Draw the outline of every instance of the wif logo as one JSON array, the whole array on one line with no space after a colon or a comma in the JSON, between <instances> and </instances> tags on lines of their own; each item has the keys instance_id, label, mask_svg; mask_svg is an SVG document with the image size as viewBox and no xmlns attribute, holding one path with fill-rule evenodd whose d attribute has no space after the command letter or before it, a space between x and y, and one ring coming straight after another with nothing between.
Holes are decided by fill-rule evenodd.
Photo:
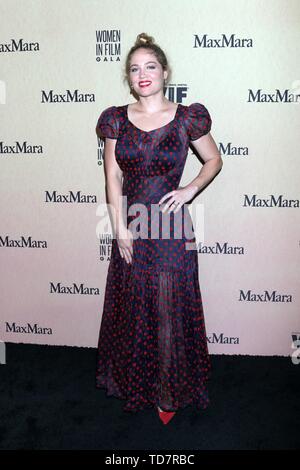
<instances>
[{"instance_id":1,"label":"wif logo","mask_svg":"<svg viewBox=\"0 0 300 470\"><path fill-rule=\"evenodd\" d=\"M166 96L170 101L180 103L182 104L184 98L187 98L187 94L188 86L185 84L168 84L168 86L164 88L164 92Z\"/></svg>"}]
</instances>

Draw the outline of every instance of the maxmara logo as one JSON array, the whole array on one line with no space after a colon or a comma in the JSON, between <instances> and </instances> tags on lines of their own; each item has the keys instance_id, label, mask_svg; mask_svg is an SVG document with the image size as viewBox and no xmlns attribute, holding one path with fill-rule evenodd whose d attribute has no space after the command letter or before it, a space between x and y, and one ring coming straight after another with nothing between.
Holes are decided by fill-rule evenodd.
<instances>
[{"instance_id":1,"label":"maxmara logo","mask_svg":"<svg viewBox=\"0 0 300 470\"><path fill-rule=\"evenodd\" d=\"M209 38L207 34L200 36L196 34L194 36L194 48L199 48L197 47L206 48L236 48L253 47L253 40L248 38L237 38L234 33L230 35L221 34L220 38Z\"/></svg>"},{"instance_id":2,"label":"maxmara logo","mask_svg":"<svg viewBox=\"0 0 300 470\"><path fill-rule=\"evenodd\" d=\"M277 89L272 93L267 93L262 91L262 88L255 91L249 89L248 102L252 102L275 103L281 102L286 103L300 103L300 94L294 92L287 89L281 91Z\"/></svg>"},{"instance_id":3,"label":"maxmara logo","mask_svg":"<svg viewBox=\"0 0 300 470\"><path fill-rule=\"evenodd\" d=\"M50 285L50 293L57 294L67 294L94 295L100 295L100 291L99 288L87 287L86 288L82 282L79 286L75 283L74 283L70 286L65 286L60 283L60 282L55 284L51 282Z\"/></svg>"},{"instance_id":4,"label":"maxmara logo","mask_svg":"<svg viewBox=\"0 0 300 470\"><path fill-rule=\"evenodd\" d=\"M25 141L21 143L17 141L12 145L5 144L2 140L0 143L0 153L5 155L10 154L41 154L43 153L43 149L41 145L30 145Z\"/></svg>"},{"instance_id":5,"label":"maxmara logo","mask_svg":"<svg viewBox=\"0 0 300 470\"><path fill-rule=\"evenodd\" d=\"M26 52L39 51L39 43L37 42L27 42L22 38L18 40L13 39L12 38L10 43L1 43L0 46L0 53L21 52Z\"/></svg>"},{"instance_id":6,"label":"maxmara logo","mask_svg":"<svg viewBox=\"0 0 300 470\"><path fill-rule=\"evenodd\" d=\"M222 155L233 156L245 156L249 155L249 151L248 147L239 147L235 146L230 142L231 143L227 143L227 145L220 143L219 148L219 150Z\"/></svg>"},{"instance_id":7,"label":"maxmara logo","mask_svg":"<svg viewBox=\"0 0 300 470\"><path fill-rule=\"evenodd\" d=\"M46 195L45 202L56 203L96 203L97 199L96 195L88 195L84 194L83 195L81 191L73 192L75 191L70 191L66 194L60 194L56 191L46 191L45 193Z\"/></svg>"},{"instance_id":8,"label":"maxmara logo","mask_svg":"<svg viewBox=\"0 0 300 470\"><path fill-rule=\"evenodd\" d=\"M270 208L272 207L291 208L289 207L295 208L299 208L299 200L289 199L283 197L283 195L275 196L276 195L271 195L267 198L258 197L257 195L252 195L250 196L246 194L244 196L244 200L243 207L266 207Z\"/></svg>"},{"instance_id":9,"label":"maxmara logo","mask_svg":"<svg viewBox=\"0 0 300 470\"><path fill-rule=\"evenodd\" d=\"M262 293L255 293L250 290L246 291L240 290L240 292L239 301L256 302L273 302L288 303L292 302L292 295L286 294L282 294L278 293L274 290L275 291L270 292L266 290Z\"/></svg>"},{"instance_id":10,"label":"maxmara logo","mask_svg":"<svg viewBox=\"0 0 300 470\"><path fill-rule=\"evenodd\" d=\"M96 30L96 61L100 62L111 62L120 61L121 49L121 30Z\"/></svg>"},{"instance_id":11,"label":"maxmara logo","mask_svg":"<svg viewBox=\"0 0 300 470\"><path fill-rule=\"evenodd\" d=\"M6 332L11 333L37 334L46 335L44 334L52 335L53 333L51 328L41 327L36 323L32 325L29 322L25 325L18 325L14 322L12 323L6 322Z\"/></svg>"},{"instance_id":12,"label":"maxmara logo","mask_svg":"<svg viewBox=\"0 0 300 470\"><path fill-rule=\"evenodd\" d=\"M224 335L224 333L221 333L218 335L215 333L212 334L207 336L207 342L213 344L239 344L239 337L229 337Z\"/></svg>"},{"instance_id":13,"label":"maxmara logo","mask_svg":"<svg viewBox=\"0 0 300 470\"><path fill-rule=\"evenodd\" d=\"M201 241L198 245L198 252L202 254L219 254L224 255L228 254L235 255L243 255L244 253L244 247L239 246L232 246L227 242L222 243L222 244L217 242L213 245L210 246L206 245L204 245Z\"/></svg>"},{"instance_id":14,"label":"maxmara logo","mask_svg":"<svg viewBox=\"0 0 300 470\"><path fill-rule=\"evenodd\" d=\"M64 93L56 93L52 90L48 91L42 90L41 103L70 103L95 102L95 94L91 93L82 93L77 89L72 91L67 89Z\"/></svg>"},{"instance_id":15,"label":"maxmara logo","mask_svg":"<svg viewBox=\"0 0 300 470\"><path fill-rule=\"evenodd\" d=\"M0 236L0 248L4 248L2 247L9 248L46 248L48 247L47 242L46 240L35 240L30 236L26 237L22 236L18 239L12 239L7 235L4 237Z\"/></svg>"}]
</instances>

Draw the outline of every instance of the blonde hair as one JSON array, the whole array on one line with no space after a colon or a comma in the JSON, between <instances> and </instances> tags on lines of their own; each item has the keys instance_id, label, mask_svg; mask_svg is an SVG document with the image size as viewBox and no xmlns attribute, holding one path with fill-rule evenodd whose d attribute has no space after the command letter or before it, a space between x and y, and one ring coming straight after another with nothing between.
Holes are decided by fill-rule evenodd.
<instances>
[{"instance_id":1,"label":"blonde hair","mask_svg":"<svg viewBox=\"0 0 300 470\"><path fill-rule=\"evenodd\" d=\"M166 55L162 49L155 42L154 38L143 32L138 35L134 44L129 51L126 58L125 65L124 77L124 81L127 81L129 88L130 88L129 74L130 70L130 61L131 57L136 50L140 48L150 49L156 57L158 61L161 65L164 71L167 70L168 72L168 76L167 81L169 81L171 72Z\"/></svg>"}]
</instances>

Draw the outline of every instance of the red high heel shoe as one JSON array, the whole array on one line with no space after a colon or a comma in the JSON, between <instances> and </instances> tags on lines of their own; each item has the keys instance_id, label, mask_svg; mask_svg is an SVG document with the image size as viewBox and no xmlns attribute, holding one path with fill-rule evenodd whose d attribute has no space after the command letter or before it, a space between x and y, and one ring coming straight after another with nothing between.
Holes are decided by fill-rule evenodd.
<instances>
[{"instance_id":1,"label":"red high heel shoe","mask_svg":"<svg viewBox=\"0 0 300 470\"><path fill-rule=\"evenodd\" d=\"M158 408L159 417L161 420L165 425L173 418L176 413L177 412L169 412L163 411Z\"/></svg>"}]
</instances>

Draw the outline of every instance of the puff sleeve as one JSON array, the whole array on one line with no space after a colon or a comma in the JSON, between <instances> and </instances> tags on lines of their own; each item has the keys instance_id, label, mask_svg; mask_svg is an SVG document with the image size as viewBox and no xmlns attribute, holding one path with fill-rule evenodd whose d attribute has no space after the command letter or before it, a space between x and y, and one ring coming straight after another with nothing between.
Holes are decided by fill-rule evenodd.
<instances>
[{"instance_id":1,"label":"puff sleeve","mask_svg":"<svg viewBox=\"0 0 300 470\"><path fill-rule=\"evenodd\" d=\"M210 115L207 109L203 104L197 102L188 106L187 119L187 133L190 141L196 140L209 132L211 128L212 120Z\"/></svg>"},{"instance_id":2,"label":"puff sleeve","mask_svg":"<svg viewBox=\"0 0 300 470\"><path fill-rule=\"evenodd\" d=\"M102 138L109 137L107 138L117 139L118 135L119 125L116 106L112 106L102 111L98 120L96 128L97 130L97 134Z\"/></svg>"}]
</instances>

